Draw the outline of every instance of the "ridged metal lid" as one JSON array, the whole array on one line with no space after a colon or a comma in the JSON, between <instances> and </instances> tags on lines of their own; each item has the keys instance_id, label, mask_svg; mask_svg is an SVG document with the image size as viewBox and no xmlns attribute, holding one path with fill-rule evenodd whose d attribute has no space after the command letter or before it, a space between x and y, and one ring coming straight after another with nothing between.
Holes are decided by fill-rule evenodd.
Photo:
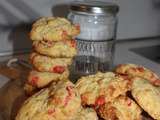
<instances>
[{"instance_id":1,"label":"ridged metal lid","mask_svg":"<svg viewBox=\"0 0 160 120\"><path fill-rule=\"evenodd\" d=\"M104 15L109 13L114 14L116 14L119 10L119 6L113 3L106 2L94 1L84 0L86 1L76 1L71 3L70 5L70 9L74 11L87 13L98 14L104 14Z\"/></svg>"}]
</instances>

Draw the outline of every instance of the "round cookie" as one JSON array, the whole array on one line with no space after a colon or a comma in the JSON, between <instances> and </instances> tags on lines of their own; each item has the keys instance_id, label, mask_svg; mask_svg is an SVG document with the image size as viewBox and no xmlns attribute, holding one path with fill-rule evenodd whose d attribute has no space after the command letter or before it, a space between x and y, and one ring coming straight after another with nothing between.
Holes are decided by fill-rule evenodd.
<instances>
[{"instance_id":1,"label":"round cookie","mask_svg":"<svg viewBox=\"0 0 160 120\"><path fill-rule=\"evenodd\" d=\"M34 41L33 44L34 50L39 53L43 55L44 55L52 57L73 57L77 54L76 45L76 41L74 40L70 40L66 41L61 41L57 42L47 41Z\"/></svg>"},{"instance_id":2,"label":"round cookie","mask_svg":"<svg viewBox=\"0 0 160 120\"><path fill-rule=\"evenodd\" d=\"M45 72L59 73L59 74L63 73L72 62L72 58L53 58L41 55L34 52L34 53L31 54L30 59L30 60L32 64L38 71Z\"/></svg>"},{"instance_id":3,"label":"round cookie","mask_svg":"<svg viewBox=\"0 0 160 120\"><path fill-rule=\"evenodd\" d=\"M142 120L141 112L142 112L141 108L131 99L126 96L120 96L116 98L112 101L100 106L98 110L98 115L99 113L100 117L104 118L106 120Z\"/></svg>"},{"instance_id":4,"label":"round cookie","mask_svg":"<svg viewBox=\"0 0 160 120\"><path fill-rule=\"evenodd\" d=\"M83 77L77 81L76 86L81 96L82 102L82 104L87 105L100 105L105 103L106 102L111 101L118 96L122 94L125 94L129 89L130 91L132 82L129 78L123 76L117 75L111 72L101 73L100 72L94 75L90 75L85 77Z\"/></svg>"},{"instance_id":5,"label":"round cookie","mask_svg":"<svg viewBox=\"0 0 160 120\"><path fill-rule=\"evenodd\" d=\"M75 88L75 86L69 81L60 81L57 83L52 84L49 88L47 88L43 89L35 94L25 101L21 108L20 109L16 117L16 120L70 120L70 118L74 117L81 109L81 101L80 96Z\"/></svg>"},{"instance_id":6,"label":"round cookie","mask_svg":"<svg viewBox=\"0 0 160 120\"><path fill-rule=\"evenodd\" d=\"M78 25L72 25L71 22L64 18L58 17L44 17L38 20L32 25L32 29L30 33L30 36L31 40L36 41L40 41L44 40L51 41L58 41L70 39L73 36L75 36L79 34L80 32L80 26Z\"/></svg>"},{"instance_id":7,"label":"round cookie","mask_svg":"<svg viewBox=\"0 0 160 120\"><path fill-rule=\"evenodd\" d=\"M139 77L135 77L133 81L132 90L132 95L136 101L144 110L145 111L152 117L155 119L160 120L160 87L156 87L151 84L146 80Z\"/></svg>"},{"instance_id":8,"label":"round cookie","mask_svg":"<svg viewBox=\"0 0 160 120\"><path fill-rule=\"evenodd\" d=\"M69 75L69 71L67 70L65 71L61 74L57 73L43 72L39 72L35 70L32 70L29 74L27 84L29 84L33 86L34 87L38 88L42 88L46 86L52 82L55 81L63 80L67 79Z\"/></svg>"},{"instance_id":9,"label":"round cookie","mask_svg":"<svg viewBox=\"0 0 160 120\"><path fill-rule=\"evenodd\" d=\"M141 77L148 80L149 81L153 84L159 86L160 86L160 78L155 73L148 69L142 66L133 64L121 64L117 66L115 70L115 72L119 73L120 74L128 74L126 75Z\"/></svg>"}]
</instances>

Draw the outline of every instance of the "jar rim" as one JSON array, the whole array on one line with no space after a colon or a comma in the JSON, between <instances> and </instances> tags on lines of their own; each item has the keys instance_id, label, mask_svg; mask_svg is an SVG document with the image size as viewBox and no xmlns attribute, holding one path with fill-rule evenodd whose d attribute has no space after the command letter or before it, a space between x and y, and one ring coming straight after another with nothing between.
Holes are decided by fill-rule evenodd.
<instances>
[{"instance_id":1,"label":"jar rim","mask_svg":"<svg viewBox=\"0 0 160 120\"><path fill-rule=\"evenodd\" d=\"M104 15L109 13L112 14L117 14L119 10L119 6L117 4L109 2L93 1L85 0L87 1L75 1L70 3L70 9L73 11L88 13L95 14L99 14Z\"/></svg>"}]
</instances>

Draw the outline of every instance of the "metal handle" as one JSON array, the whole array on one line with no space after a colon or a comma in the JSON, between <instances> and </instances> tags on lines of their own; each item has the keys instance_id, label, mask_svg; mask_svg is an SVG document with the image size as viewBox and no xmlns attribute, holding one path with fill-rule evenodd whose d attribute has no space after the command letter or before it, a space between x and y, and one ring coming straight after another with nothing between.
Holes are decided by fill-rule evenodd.
<instances>
[{"instance_id":1,"label":"metal handle","mask_svg":"<svg viewBox=\"0 0 160 120\"><path fill-rule=\"evenodd\" d=\"M15 58L10 59L7 63L7 66L10 67L14 67L11 65L16 64L18 64L19 65L27 68L30 69L32 68L31 64L30 64L26 61L21 59Z\"/></svg>"}]
</instances>

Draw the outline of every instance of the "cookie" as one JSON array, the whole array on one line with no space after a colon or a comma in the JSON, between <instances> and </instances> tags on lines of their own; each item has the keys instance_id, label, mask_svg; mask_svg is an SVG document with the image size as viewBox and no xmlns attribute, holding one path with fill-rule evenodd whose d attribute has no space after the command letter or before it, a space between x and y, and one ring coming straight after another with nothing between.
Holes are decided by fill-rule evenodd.
<instances>
[{"instance_id":1,"label":"cookie","mask_svg":"<svg viewBox=\"0 0 160 120\"><path fill-rule=\"evenodd\" d=\"M70 40L66 41L61 41L57 42L47 41L34 41L33 44L34 50L39 53L43 55L44 55L52 57L73 57L77 54L76 45L76 41L74 40Z\"/></svg>"},{"instance_id":2,"label":"cookie","mask_svg":"<svg viewBox=\"0 0 160 120\"><path fill-rule=\"evenodd\" d=\"M65 71L61 74L57 73L43 72L39 72L35 70L32 70L29 74L27 84L29 84L34 87L38 88L42 88L48 85L49 84L54 81L58 81L67 79L69 75L69 71L67 70Z\"/></svg>"},{"instance_id":3,"label":"cookie","mask_svg":"<svg viewBox=\"0 0 160 120\"><path fill-rule=\"evenodd\" d=\"M116 98L112 101L100 106L98 110L98 114L101 115L99 116L106 120L142 120L141 112L142 112L141 108L131 99L125 96L120 96Z\"/></svg>"},{"instance_id":4,"label":"cookie","mask_svg":"<svg viewBox=\"0 0 160 120\"><path fill-rule=\"evenodd\" d=\"M35 69L36 67L36 70L43 72L49 72L62 74L72 62L72 58L53 58L41 55L34 52L34 53L31 54L30 59L31 62L34 67Z\"/></svg>"},{"instance_id":5,"label":"cookie","mask_svg":"<svg viewBox=\"0 0 160 120\"><path fill-rule=\"evenodd\" d=\"M151 84L146 80L139 77L135 77L133 81L132 90L132 95L136 101L144 110L145 111L152 117L155 119L160 120L160 87L153 86L152 84Z\"/></svg>"},{"instance_id":6,"label":"cookie","mask_svg":"<svg viewBox=\"0 0 160 120\"><path fill-rule=\"evenodd\" d=\"M142 66L133 64L120 64L120 66L119 64L115 70L117 73L122 74L128 74L126 75L141 77L148 80L149 81L153 84L159 86L160 86L160 78L152 71Z\"/></svg>"},{"instance_id":7,"label":"cookie","mask_svg":"<svg viewBox=\"0 0 160 120\"><path fill-rule=\"evenodd\" d=\"M83 77L78 80L76 84L76 88L77 88L81 96L83 106L84 105L100 105L105 103L106 102L111 101L118 96L122 94L124 94L129 90L131 89L132 81L127 77L122 76L114 74L113 72L109 72L103 73L100 72L94 75L91 75Z\"/></svg>"},{"instance_id":8,"label":"cookie","mask_svg":"<svg viewBox=\"0 0 160 120\"><path fill-rule=\"evenodd\" d=\"M36 41L40 41L44 40L51 41L58 41L70 39L70 38L79 34L80 32L80 27L79 25L75 25L71 24L71 22L64 18L58 17L44 17L38 20L32 25L32 29L30 33L30 36L31 40Z\"/></svg>"},{"instance_id":9,"label":"cookie","mask_svg":"<svg viewBox=\"0 0 160 120\"><path fill-rule=\"evenodd\" d=\"M67 80L68 81L60 81L57 83L55 83L48 88L43 89L32 96L26 100L20 109L16 117L16 120L70 120L70 118L74 117L81 109L81 101L80 96L75 88L75 87L71 82Z\"/></svg>"}]
</instances>

